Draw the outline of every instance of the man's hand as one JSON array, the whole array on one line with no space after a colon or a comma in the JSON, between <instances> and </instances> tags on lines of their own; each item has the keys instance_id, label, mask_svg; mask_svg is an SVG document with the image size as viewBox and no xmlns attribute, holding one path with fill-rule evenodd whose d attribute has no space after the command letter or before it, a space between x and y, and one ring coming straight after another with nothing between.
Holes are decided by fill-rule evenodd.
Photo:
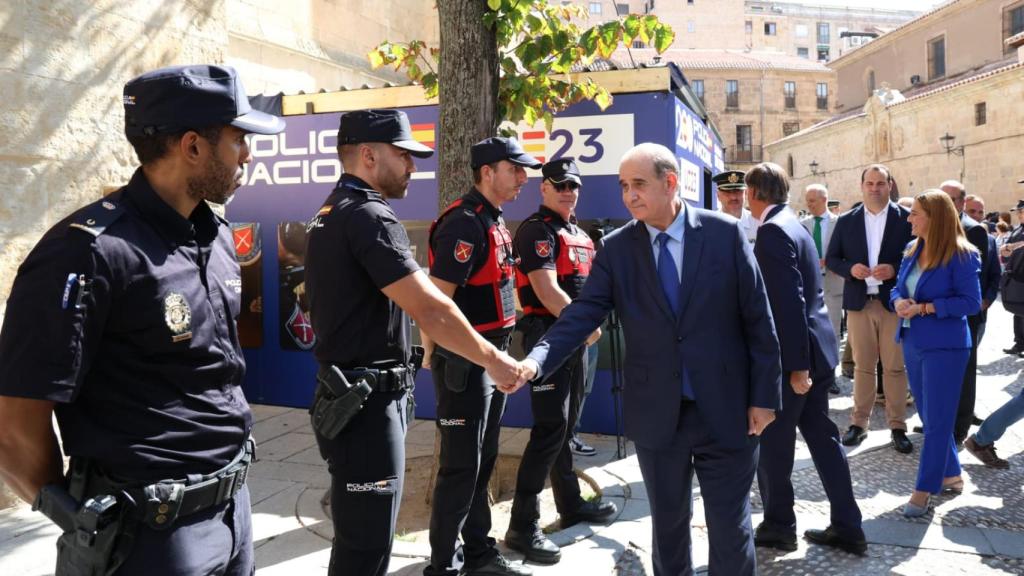
<instances>
[{"instance_id":1,"label":"man's hand","mask_svg":"<svg viewBox=\"0 0 1024 576\"><path fill-rule=\"evenodd\" d=\"M805 394L811 389L812 383L809 377L809 372L805 370L801 371L797 371L791 372L790 379L790 385L796 394L801 395Z\"/></svg>"},{"instance_id":2,"label":"man's hand","mask_svg":"<svg viewBox=\"0 0 1024 576\"><path fill-rule=\"evenodd\" d=\"M434 343L425 338L423 342L424 354L423 359L420 366L424 369L431 370L431 365L432 357L434 350Z\"/></svg>"},{"instance_id":3,"label":"man's hand","mask_svg":"<svg viewBox=\"0 0 1024 576\"><path fill-rule=\"evenodd\" d=\"M499 387L499 390L507 394L511 394L517 391L537 376L537 365L535 361L528 359L518 362L519 370L517 379L511 386Z\"/></svg>"},{"instance_id":4,"label":"man's hand","mask_svg":"<svg viewBox=\"0 0 1024 576\"><path fill-rule=\"evenodd\" d=\"M871 276L880 281L886 281L895 277L896 273L894 267L888 264L880 264L871 269Z\"/></svg>"},{"instance_id":5,"label":"man's hand","mask_svg":"<svg viewBox=\"0 0 1024 576\"><path fill-rule=\"evenodd\" d=\"M585 343L586 346L589 346L601 339L602 333L601 329L597 328L587 339Z\"/></svg>"},{"instance_id":6,"label":"man's hand","mask_svg":"<svg viewBox=\"0 0 1024 576\"><path fill-rule=\"evenodd\" d=\"M492 362L488 365L484 367L487 373L495 383L496 387L503 392L514 387L520 376L520 364L514 359L506 353L499 351Z\"/></svg>"},{"instance_id":7,"label":"man's hand","mask_svg":"<svg viewBox=\"0 0 1024 576\"><path fill-rule=\"evenodd\" d=\"M748 407L748 435L760 436L763 431L775 418L775 411L772 409L757 407Z\"/></svg>"},{"instance_id":8,"label":"man's hand","mask_svg":"<svg viewBox=\"0 0 1024 576\"><path fill-rule=\"evenodd\" d=\"M863 264L858 263L853 265L850 272L853 277L857 279L863 280L871 276L871 269Z\"/></svg>"}]
</instances>

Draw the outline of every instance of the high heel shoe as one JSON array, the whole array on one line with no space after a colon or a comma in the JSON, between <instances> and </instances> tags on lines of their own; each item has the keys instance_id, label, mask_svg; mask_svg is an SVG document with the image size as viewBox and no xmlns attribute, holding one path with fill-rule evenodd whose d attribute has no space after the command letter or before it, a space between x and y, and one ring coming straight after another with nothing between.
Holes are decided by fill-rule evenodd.
<instances>
[{"instance_id":1,"label":"high heel shoe","mask_svg":"<svg viewBox=\"0 0 1024 576\"><path fill-rule=\"evenodd\" d=\"M923 505L924 506L919 506L910 501L905 504L903 511L903 515L907 518L915 518L927 515L930 510L930 494Z\"/></svg>"},{"instance_id":2,"label":"high heel shoe","mask_svg":"<svg viewBox=\"0 0 1024 576\"><path fill-rule=\"evenodd\" d=\"M941 493L949 495L957 496L962 494L964 490L964 481L961 479L948 483L944 483L941 488Z\"/></svg>"}]
</instances>

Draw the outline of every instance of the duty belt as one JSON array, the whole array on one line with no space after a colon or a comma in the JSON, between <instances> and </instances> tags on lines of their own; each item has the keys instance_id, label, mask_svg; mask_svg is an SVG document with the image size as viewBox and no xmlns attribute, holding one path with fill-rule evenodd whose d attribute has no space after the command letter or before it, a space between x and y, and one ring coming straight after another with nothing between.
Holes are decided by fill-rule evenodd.
<instances>
[{"instance_id":1,"label":"duty belt","mask_svg":"<svg viewBox=\"0 0 1024 576\"><path fill-rule=\"evenodd\" d=\"M249 466L255 459L255 441L249 437L241 450L230 463L218 471L205 475L192 475L180 480L162 480L153 484L140 487L113 480L105 476L94 476L89 483L91 491L101 493L123 493L133 500L138 518L155 530L163 530L174 524L177 519L223 504L232 499L245 484Z\"/></svg>"},{"instance_id":2,"label":"duty belt","mask_svg":"<svg viewBox=\"0 0 1024 576\"><path fill-rule=\"evenodd\" d=\"M365 379L367 383L374 391L383 392L399 392L413 387L417 369L422 361L424 352L421 346L412 346L410 362L406 364L396 363L391 366L370 368L366 367L338 367L348 380L353 382L360 379Z\"/></svg>"}]
</instances>

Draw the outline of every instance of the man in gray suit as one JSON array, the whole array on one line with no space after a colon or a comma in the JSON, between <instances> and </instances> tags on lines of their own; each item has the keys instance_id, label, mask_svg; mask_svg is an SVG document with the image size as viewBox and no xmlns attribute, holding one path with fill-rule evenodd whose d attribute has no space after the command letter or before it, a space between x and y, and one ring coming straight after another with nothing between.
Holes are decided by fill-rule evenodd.
<instances>
[{"instance_id":1,"label":"man in gray suit","mask_svg":"<svg viewBox=\"0 0 1024 576\"><path fill-rule=\"evenodd\" d=\"M826 269L824 259L838 216L827 209L828 201L828 189L823 184L812 184L806 187L804 199L811 216L801 220L801 224L811 233L818 253L823 279L824 296L830 322L836 337L836 342L841 341L841 326L843 310L842 305L844 279L833 272ZM837 382L833 380L830 387L830 392L837 395L840 391Z\"/></svg>"}]
</instances>

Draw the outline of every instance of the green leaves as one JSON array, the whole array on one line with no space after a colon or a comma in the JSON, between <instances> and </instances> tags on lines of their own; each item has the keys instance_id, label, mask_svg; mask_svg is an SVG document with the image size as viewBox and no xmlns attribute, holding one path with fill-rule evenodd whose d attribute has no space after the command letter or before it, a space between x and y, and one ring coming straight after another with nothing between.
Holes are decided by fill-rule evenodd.
<instances>
[{"instance_id":1,"label":"green leaves","mask_svg":"<svg viewBox=\"0 0 1024 576\"><path fill-rule=\"evenodd\" d=\"M487 0L488 11L480 25L495 29L499 50L498 116L514 125L523 120L532 126L539 120L543 120L546 130L551 131L555 113L583 100L592 100L603 110L613 103L609 92L589 79L582 83L574 79L573 68L589 66L597 56L607 59L622 45L639 40L663 53L674 41L674 31L652 15L631 15L581 30L579 23L589 20L588 11L579 5L548 4L548 0ZM385 41L367 55L373 69L388 65L405 70L410 79L423 85L428 97L436 97L438 91L436 65L440 56L438 49L417 40L406 44L396 44Z\"/></svg>"}]
</instances>

